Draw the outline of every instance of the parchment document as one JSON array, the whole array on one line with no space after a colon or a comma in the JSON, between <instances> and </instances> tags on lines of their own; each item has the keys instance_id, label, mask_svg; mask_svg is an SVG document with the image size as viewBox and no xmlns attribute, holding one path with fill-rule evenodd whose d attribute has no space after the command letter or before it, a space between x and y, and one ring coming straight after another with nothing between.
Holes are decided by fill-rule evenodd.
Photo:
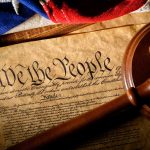
<instances>
[{"instance_id":1,"label":"parchment document","mask_svg":"<svg viewBox=\"0 0 150 150\"><path fill-rule=\"evenodd\" d=\"M135 25L124 27L104 30L74 35L58 38L20 44L2 48L0 48L0 149L2 150L23 140L63 122L87 111L111 100L116 97L121 96L124 92L123 85L121 79L121 66L124 52L128 44L132 38L143 25ZM135 150L140 149L148 150L150 146L149 140L150 136L150 122L143 117L139 116L139 117L129 121L110 131L105 133L98 138L91 140L76 149L96 150L101 149Z\"/></svg>"}]
</instances>

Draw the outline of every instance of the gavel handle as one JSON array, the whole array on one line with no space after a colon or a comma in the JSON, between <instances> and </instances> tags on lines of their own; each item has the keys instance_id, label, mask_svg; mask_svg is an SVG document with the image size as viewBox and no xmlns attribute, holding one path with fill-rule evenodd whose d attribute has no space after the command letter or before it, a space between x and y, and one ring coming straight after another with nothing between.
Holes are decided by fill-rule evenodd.
<instances>
[{"instance_id":1,"label":"gavel handle","mask_svg":"<svg viewBox=\"0 0 150 150\"><path fill-rule=\"evenodd\" d=\"M97 121L102 121L107 117L118 111L123 109L129 106L134 106L143 105L147 99L150 98L150 80L147 80L145 83L136 88L132 88L128 90L126 94L100 106L88 112L77 117L59 125L45 132L35 136L20 143L14 146L9 148L9 150L36 150L45 145L49 145L54 143L63 138L66 136L71 135L71 134L76 132L81 129L86 127L88 125L93 123ZM141 100L142 98L142 103L140 100L139 102L139 98Z\"/></svg>"}]
</instances>

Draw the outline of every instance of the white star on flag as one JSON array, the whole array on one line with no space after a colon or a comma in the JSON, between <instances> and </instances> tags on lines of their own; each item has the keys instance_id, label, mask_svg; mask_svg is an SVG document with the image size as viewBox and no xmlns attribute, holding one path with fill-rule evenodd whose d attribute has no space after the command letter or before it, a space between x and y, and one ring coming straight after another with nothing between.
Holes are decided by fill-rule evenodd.
<instances>
[{"instance_id":1,"label":"white star on flag","mask_svg":"<svg viewBox=\"0 0 150 150\"><path fill-rule=\"evenodd\" d=\"M17 14L19 15L18 11L19 7L19 3L18 0L0 0L0 3L6 3L11 2L16 13Z\"/></svg>"}]
</instances>

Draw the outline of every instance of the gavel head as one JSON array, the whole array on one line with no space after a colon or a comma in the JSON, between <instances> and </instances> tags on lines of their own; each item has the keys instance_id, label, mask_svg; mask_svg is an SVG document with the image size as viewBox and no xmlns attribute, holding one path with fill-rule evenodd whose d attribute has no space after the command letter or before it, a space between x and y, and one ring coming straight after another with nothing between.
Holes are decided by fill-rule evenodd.
<instances>
[{"instance_id":1,"label":"gavel head","mask_svg":"<svg viewBox=\"0 0 150 150\"><path fill-rule=\"evenodd\" d=\"M123 73L123 77L125 88L128 89L131 87L137 87L147 80L146 84L147 88L146 87L147 92L149 90L150 92L150 24L148 24L148 25L138 32L137 34L132 40L129 45L125 54L122 71ZM150 103L146 105L143 105L142 112L142 113L150 118ZM150 93L148 93L149 95L150 97ZM148 98L148 95L147 96ZM149 100L150 102L150 99Z\"/></svg>"}]
</instances>

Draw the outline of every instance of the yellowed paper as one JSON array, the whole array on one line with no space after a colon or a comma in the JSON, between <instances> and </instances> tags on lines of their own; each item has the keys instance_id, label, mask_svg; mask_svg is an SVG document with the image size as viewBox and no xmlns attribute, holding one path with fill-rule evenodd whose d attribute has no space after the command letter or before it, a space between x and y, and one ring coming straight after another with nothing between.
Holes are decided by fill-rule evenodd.
<instances>
[{"instance_id":1,"label":"yellowed paper","mask_svg":"<svg viewBox=\"0 0 150 150\"><path fill-rule=\"evenodd\" d=\"M131 25L145 24L150 23L150 12L147 12L143 13L133 13L125 15L115 19L110 20L97 23L94 24L86 27L79 30L75 31L72 33L71 34L79 33L83 33L88 32L101 30L113 28L126 26Z\"/></svg>"},{"instance_id":2,"label":"yellowed paper","mask_svg":"<svg viewBox=\"0 0 150 150\"><path fill-rule=\"evenodd\" d=\"M23 140L63 122L111 100L116 97L124 93L123 86L121 79L121 66L123 55L128 44L137 31L143 27L143 25L136 25L132 26L118 28L75 35L58 38L26 43L0 48L0 129L0 149L2 150ZM124 150L143 149L147 150L150 145L147 136L149 136L150 130L149 122L142 117L139 117L124 123L115 129L110 131L91 141L89 141L85 144L78 147L77 149L120 149Z\"/></svg>"}]
</instances>

